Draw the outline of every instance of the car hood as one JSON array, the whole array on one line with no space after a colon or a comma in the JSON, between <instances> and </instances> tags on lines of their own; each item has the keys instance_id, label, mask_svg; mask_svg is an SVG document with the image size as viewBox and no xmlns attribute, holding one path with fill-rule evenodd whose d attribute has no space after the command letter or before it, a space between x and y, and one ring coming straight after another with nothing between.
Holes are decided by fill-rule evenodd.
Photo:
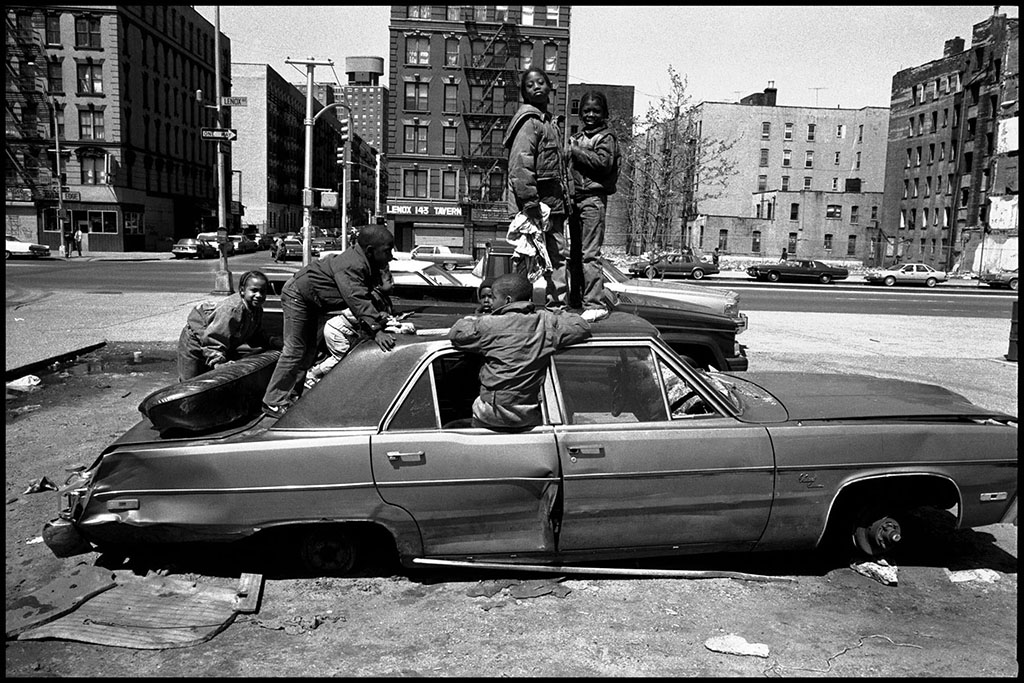
<instances>
[{"instance_id":1,"label":"car hood","mask_svg":"<svg viewBox=\"0 0 1024 683\"><path fill-rule=\"evenodd\" d=\"M624 292L639 296L674 300L683 302L708 309L716 313L723 314L729 304L738 303L739 295L732 290L675 282L663 282L659 281L622 283L610 281L605 281L604 287L618 293Z\"/></svg>"},{"instance_id":2,"label":"car hood","mask_svg":"<svg viewBox=\"0 0 1024 683\"><path fill-rule=\"evenodd\" d=\"M890 418L935 418L955 416L979 418L1008 416L974 405L963 396L937 385L859 375L841 375L787 372L745 372L742 377L773 395L786 409L790 420L822 420Z\"/></svg>"}]
</instances>

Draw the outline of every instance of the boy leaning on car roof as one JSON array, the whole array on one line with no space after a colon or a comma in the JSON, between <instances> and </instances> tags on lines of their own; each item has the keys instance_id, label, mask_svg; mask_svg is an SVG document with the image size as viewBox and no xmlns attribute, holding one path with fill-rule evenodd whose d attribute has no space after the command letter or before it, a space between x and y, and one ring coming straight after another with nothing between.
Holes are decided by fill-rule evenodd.
<instances>
[{"instance_id":1,"label":"boy leaning on car roof","mask_svg":"<svg viewBox=\"0 0 1024 683\"><path fill-rule=\"evenodd\" d=\"M450 328L448 337L456 348L482 355L485 359L479 373L480 392L473 404L473 426L484 427L497 431L517 431L541 424L542 418L539 398L548 359L554 352L569 345L583 341L591 336L590 324L579 315L561 310L537 309L531 300L533 287L526 277L517 273L509 273L495 278L492 288L495 308L490 314L463 318Z\"/></svg>"}]
</instances>

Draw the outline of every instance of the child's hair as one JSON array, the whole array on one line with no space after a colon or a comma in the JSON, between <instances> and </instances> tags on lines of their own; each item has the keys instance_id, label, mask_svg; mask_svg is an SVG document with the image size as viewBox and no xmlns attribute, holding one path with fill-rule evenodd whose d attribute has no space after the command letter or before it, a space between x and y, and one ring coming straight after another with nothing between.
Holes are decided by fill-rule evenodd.
<instances>
[{"instance_id":1,"label":"child's hair","mask_svg":"<svg viewBox=\"0 0 1024 683\"><path fill-rule=\"evenodd\" d=\"M590 102L595 102L601 108L603 118L607 119L609 115L609 109L606 97L602 91L590 90L583 94L579 101L579 108L581 112L585 103Z\"/></svg>"},{"instance_id":2,"label":"child's hair","mask_svg":"<svg viewBox=\"0 0 1024 683\"><path fill-rule=\"evenodd\" d=\"M357 242L359 246L365 249L372 246L380 246L389 243L394 243L394 236L386 227L379 225L367 225L360 230L357 238Z\"/></svg>"},{"instance_id":3,"label":"child's hair","mask_svg":"<svg viewBox=\"0 0 1024 683\"><path fill-rule=\"evenodd\" d=\"M496 278L493 283L492 290L494 297L499 303L504 301L506 297L511 297L511 301L529 301L532 297L532 286L529 280L523 275L519 273L507 273Z\"/></svg>"},{"instance_id":4,"label":"child's hair","mask_svg":"<svg viewBox=\"0 0 1024 683\"><path fill-rule=\"evenodd\" d=\"M265 293L268 287L269 281L266 275L260 271L252 270L254 271L248 271L242 274L239 279L239 292L245 289L247 282L251 279L258 279L263 281L263 285L262 289Z\"/></svg>"},{"instance_id":5,"label":"child's hair","mask_svg":"<svg viewBox=\"0 0 1024 683\"><path fill-rule=\"evenodd\" d=\"M494 278L487 277L483 280L478 287L478 297L484 289L492 289L492 295L493 293Z\"/></svg>"},{"instance_id":6,"label":"child's hair","mask_svg":"<svg viewBox=\"0 0 1024 683\"><path fill-rule=\"evenodd\" d=\"M527 101L526 90L526 82L530 73L536 73L542 75L549 88L553 90L553 84L548 74L542 69L538 67L531 67L524 71L521 76L520 83L520 91L522 99L525 103Z\"/></svg>"}]
</instances>

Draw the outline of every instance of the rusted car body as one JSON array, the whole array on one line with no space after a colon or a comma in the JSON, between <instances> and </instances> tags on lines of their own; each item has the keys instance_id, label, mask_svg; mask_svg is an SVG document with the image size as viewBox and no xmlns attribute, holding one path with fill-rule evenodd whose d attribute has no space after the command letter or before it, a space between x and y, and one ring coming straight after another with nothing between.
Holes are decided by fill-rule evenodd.
<instances>
[{"instance_id":1,"label":"rusted car body","mask_svg":"<svg viewBox=\"0 0 1024 683\"><path fill-rule=\"evenodd\" d=\"M404 564L420 558L563 562L645 555L814 548L836 535L872 555L883 554L897 541L903 512L921 506L954 509L959 526L986 525L1017 515L1017 418L982 408L941 387L872 377L797 373L704 373L681 360L645 320L615 312L594 326L594 337L553 356L543 392L544 424L521 433L499 433L468 425L481 359L456 351L442 334L399 336L398 346L386 355L370 342L360 345L277 421L259 417L200 434L162 435L145 419L110 446L66 493L68 507L44 529L44 539L57 555L135 544L236 540L276 528L331 549L314 565L330 572L351 569L366 529L391 537Z\"/></svg>"}]
</instances>

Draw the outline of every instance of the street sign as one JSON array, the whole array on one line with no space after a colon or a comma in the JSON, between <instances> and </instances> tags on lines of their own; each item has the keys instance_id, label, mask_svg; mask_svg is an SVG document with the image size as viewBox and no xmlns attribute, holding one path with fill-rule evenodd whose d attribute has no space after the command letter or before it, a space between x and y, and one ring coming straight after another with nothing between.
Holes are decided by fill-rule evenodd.
<instances>
[{"instance_id":1,"label":"street sign","mask_svg":"<svg viewBox=\"0 0 1024 683\"><path fill-rule=\"evenodd\" d=\"M81 196L80 192L74 191L65 191L61 193L61 199L65 201L81 201Z\"/></svg>"},{"instance_id":2,"label":"street sign","mask_svg":"<svg viewBox=\"0 0 1024 683\"><path fill-rule=\"evenodd\" d=\"M207 128L201 128L201 138L207 140L223 140L232 141L237 139L237 130L233 129Z\"/></svg>"},{"instance_id":3,"label":"street sign","mask_svg":"<svg viewBox=\"0 0 1024 683\"><path fill-rule=\"evenodd\" d=\"M247 106L247 97L238 97L222 96L221 101L221 106L236 106L243 107Z\"/></svg>"}]
</instances>

